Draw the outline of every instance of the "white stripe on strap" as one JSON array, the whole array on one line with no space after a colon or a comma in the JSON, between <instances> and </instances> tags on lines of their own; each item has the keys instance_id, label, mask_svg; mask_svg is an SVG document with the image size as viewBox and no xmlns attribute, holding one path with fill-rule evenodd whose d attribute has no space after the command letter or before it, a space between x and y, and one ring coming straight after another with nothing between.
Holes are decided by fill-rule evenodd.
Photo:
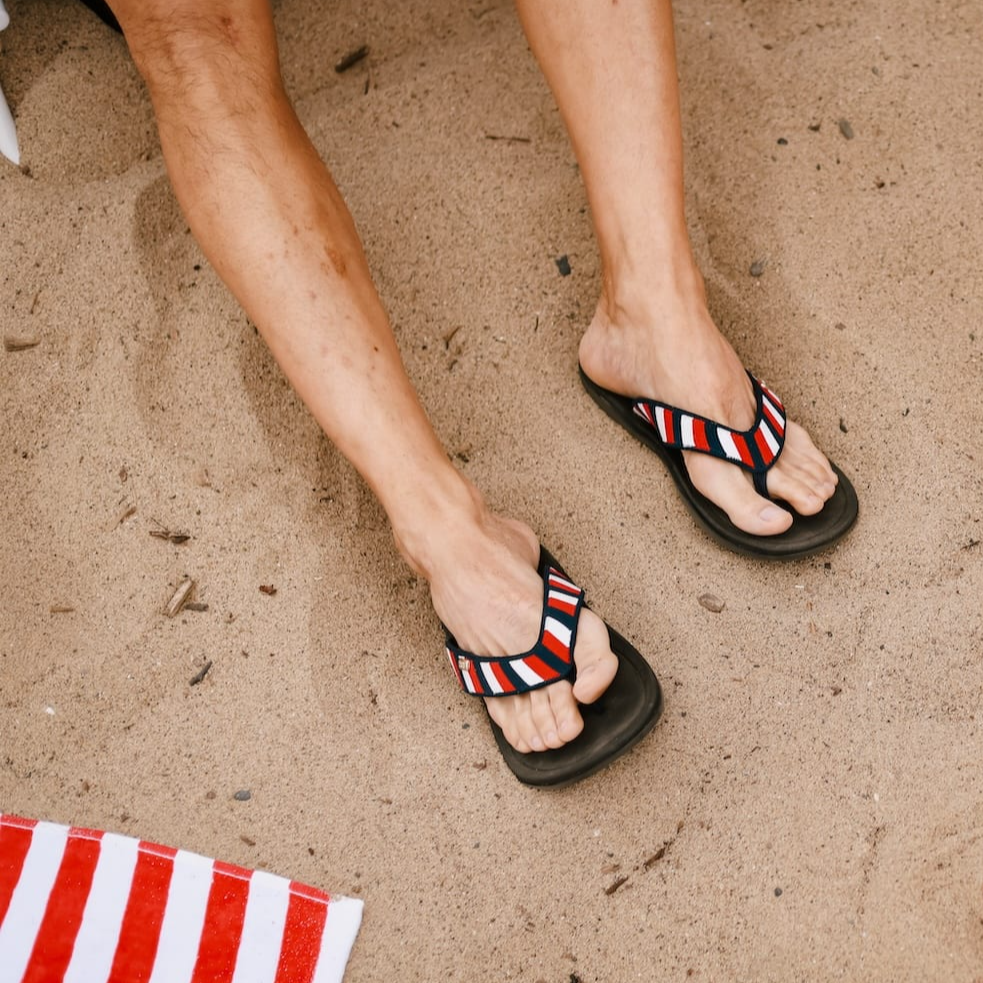
<instances>
[{"instance_id":1,"label":"white stripe on strap","mask_svg":"<svg viewBox=\"0 0 983 983\"><path fill-rule=\"evenodd\" d=\"M510 669L514 672L529 686L536 686L543 683L544 679L537 673L527 665L523 659L516 659L509 662Z\"/></svg>"},{"instance_id":2,"label":"white stripe on strap","mask_svg":"<svg viewBox=\"0 0 983 983\"><path fill-rule=\"evenodd\" d=\"M732 435L728 430L718 427L718 438L722 448L728 458L737 461L742 461L741 457L734 442Z\"/></svg>"},{"instance_id":3,"label":"white stripe on strap","mask_svg":"<svg viewBox=\"0 0 983 983\"><path fill-rule=\"evenodd\" d=\"M130 894L133 876L138 856L139 841L133 838L107 833L101 839L100 852L71 959L62 983L101 983L109 978L124 915Z\"/></svg>"},{"instance_id":4,"label":"white stripe on strap","mask_svg":"<svg viewBox=\"0 0 983 983\"><path fill-rule=\"evenodd\" d=\"M549 616L545 619L544 626L544 630L547 631L569 648L571 639L571 629L564 625L554 617Z\"/></svg>"},{"instance_id":5,"label":"white stripe on strap","mask_svg":"<svg viewBox=\"0 0 983 983\"><path fill-rule=\"evenodd\" d=\"M481 673L485 680L488 687L492 693L498 695L504 692L503 688L496 677L489 663L479 663Z\"/></svg>"},{"instance_id":6,"label":"white stripe on strap","mask_svg":"<svg viewBox=\"0 0 983 983\"><path fill-rule=\"evenodd\" d=\"M3 969L4 979L20 982L26 970L64 854L68 833L67 827L46 823L38 823L34 828L32 838L17 885L14 890L6 915L0 927L0 965Z\"/></svg>"},{"instance_id":7,"label":"white stripe on strap","mask_svg":"<svg viewBox=\"0 0 983 983\"><path fill-rule=\"evenodd\" d=\"M785 421L783 411L778 410L768 397L769 396L762 394L763 405L767 407L781 427L784 429Z\"/></svg>"},{"instance_id":8,"label":"white stripe on strap","mask_svg":"<svg viewBox=\"0 0 983 983\"><path fill-rule=\"evenodd\" d=\"M681 442L683 447L690 448L695 447L695 443L693 431L693 418L685 414L681 416L680 427Z\"/></svg>"},{"instance_id":9,"label":"white stripe on strap","mask_svg":"<svg viewBox=\"0 0 983 983\"><path fill-rule=\"evenodd\" d=\"M574 605L579 601L580 595L579 594L571 594L564 592L553 590L548 591L548 600L555 600Z\"/></svg>"},{"instance_id":10,"label":"white stripe on strap","mask_svg":"<svg viewBox=\"0 0 983 983\"><path fill-rule=\"evenodd\" d=\"M210 889L212 882L213 861L179 849L174 858L168 897L160 932L158 946L150 983L190 983L197 957Z\"/></svg>"},{"instance_id":11,"label":"white stripe on strap","mask_svg":"<svg viewBox=\"0 0 983 983\"><path fill-rule=\"evenodd\" d=\"M665 418L668 411L662 407L657 407L656 412L656 419L659 432L663 442L667 442L667 430Z\"/></svg>"},{"instance_id":12,"label":"white stripe on strap","mask_svg":"<svg viewBox=\"0 0 983 983\"><path fill-rule=\"evenodd\" d=\"M768 446L771 450L773 454L777 454L780 448L780 446L772 432L771 428L768 424L766 420L762 420L760 429Z\"/></svg>"},{"instance_id":13,"label":"white stripe on strap","mask_svg":"<svg viewBox=\"0 0 983 983\"><path fill-rule=\"evenodd\" d=\"M549 580L550 584L556 585L578 595L582 592L580 587L560 575L553 570L549 575Z\"/></svg>"}]
</instances>

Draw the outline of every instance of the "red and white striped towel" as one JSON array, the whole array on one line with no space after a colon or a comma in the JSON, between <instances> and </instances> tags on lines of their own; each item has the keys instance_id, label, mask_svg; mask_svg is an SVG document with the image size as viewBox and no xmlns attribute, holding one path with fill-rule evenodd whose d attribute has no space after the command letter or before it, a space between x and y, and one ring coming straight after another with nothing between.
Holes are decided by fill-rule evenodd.
<instances>
[{"instance_id":1,"label":"red and white striped towel","mask_svg":"<svg viewBox=\"0 0 983 983\"><path fill-rule=\"evenodd\" d=\"M41 822L0 814L0 983L340 983L361 921L362 900L331 897L320 891L262 871L253 871L120 835Z\"/></svg>"}]
</instances>

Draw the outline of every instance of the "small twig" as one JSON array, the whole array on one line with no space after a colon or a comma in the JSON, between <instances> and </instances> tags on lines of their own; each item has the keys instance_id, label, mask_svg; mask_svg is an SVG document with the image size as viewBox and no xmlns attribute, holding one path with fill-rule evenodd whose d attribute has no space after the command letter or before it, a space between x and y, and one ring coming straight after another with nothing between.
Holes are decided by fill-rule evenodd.
<instances>
[{"instance_id":1,"label":"small twig","mask_svg":"<svg viewBox=\"0 0 983 983\"><path fill-rule=\"evenodd\" d=\"M522 143L528 144L532 142L530 137L511 135L502 135L485 133L485 137L487 140L507 142Z\"/></svg>"},{"instance_id":2,"label":"small twig","mask_svg":"<svg viewBox=\"0 0 983 983\"><path fill-rule=\"evenodd\" d=\"M623 875L616 878L609 886L604 889L604 893L609 896L616 892L629 878L628 875Z\"/></svg>"},{"instance_id":3,"label":"small twig","mask_svg":"<svg viewBox=\"0 0 983 983\"><path fill-rule=\"evenodd\" d=\"M664 857L668 848L668 844L665 844L643 862L643 869L648 870L656 863Z\"/></svg>"},{"instance_id":4,"label":"small twig","mask_svg":"<svg viewBox=\"0 0 983 983\"><path fill-rule=\"evenodd\" d=\"M340 74L345 72L364 59L369 53L369 45L364 45L346 54L334 67L335 72Z\"/></svg>"},{"instance_id":5,"label":"small twig","mask_svg":"<svg viewBox=\"0 0 983 983\"><path fill-rule=\"evenodd\" d=\"M168 541L176 545L180 545L190 540L191 536L189 534L170 532L172 531L164 529L162 530L151 530L150 535L155 538Z\"/></svg>"},{"instance_id":6,"label":"small twig","mask_svg":"<svg viewBox=\"0 0 983 983\"><path fill-rule=\"evenodd\" d=\"M49 607L49 613L54 614L61 614L74 613L76 609L72 606L58 604L54 604Z\"/></svg>"},{"instance_id":7,"label":"small twig","mask_svg":"<svg viewBox=\"0 0 983 983\"><path fill-rule=\"evenodd\" d=\"M185 578L175 591L165 608L164 613L167 617L172 618L177 615L192 596L195 586L195 581L189 578Z\"/></svg>"},{"instance_id":8,"label":"small twig","mask_svg":"<svg viewBox=\"0 0 983 983\"><path fill-rule=\"evenodd\" d=\"M196 673L194 677L192 677L189 683L190 686L195 686L201 683L207 675L213 664L213 660L208 660L198 673Z\"/></svg>"},{"instance_id":9,"label":"small twig","mask_svg":"<svg viewBox=\"0 0 983 983\"><path fill-rule=\"evenodd\" d=\"M180 545L190 540L192 537L188 534L172 531L155 519L151 519L159 528L156 530L151 530L149 534L153 537L163 540L169 541L174 544Z\"/></svg>"},{"instance_id":10,"label":"small twig","mask_svg":"<svg viewBox=\"0 0 983 983\"><path fill-rule=\"evenodd\" d=\"M33 336L5 336L4 341L4 347L7 352L16 352L28 350L40 344L40 338Z\"/></svg>"},{"instance_id":11,"label":"small twig","mask_svg":"<svg viewBox=\"0 0 983 983\"><path fill-rule=\"evenodd\" d=\"M117 528L138 511L135 505L130 504L125 507L118 515L112 528Z\"/></svg>"}]
</instances>

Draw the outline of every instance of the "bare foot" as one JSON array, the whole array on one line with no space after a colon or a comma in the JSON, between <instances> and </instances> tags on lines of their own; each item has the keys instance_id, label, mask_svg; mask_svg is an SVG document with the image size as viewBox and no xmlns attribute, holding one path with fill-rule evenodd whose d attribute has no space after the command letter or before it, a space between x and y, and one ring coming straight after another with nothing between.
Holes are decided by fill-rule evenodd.
<instances>
[{"instance_id":1,"label":"bare foot","mask_svg":"<svg viewBox=\"0 0 983 983\"><path fill-rule=\"evenodd\" d=\"M653 314L644 313L640 305L629 313L620 308L613 316L603 298L579 348L583 370L593 382L622 395L655 399L742 431L754 423L755 403L752 388L737 354L712 322L701 289L687 299L675 298L652 305ZM747 472L729 463L697 452L684 452L687 469L697 490L723 509L738 528L757 535L776 535L791 527L793 516L757 493ZM807 432L790 420L781 457L766 475L769 496L785 501L800 515L817 514L834 493L838 479L825 456L815 447Z\"/></svg>"},{"instance_id":2,"label":"bare foot","mask_svg":"<svg viewBox=\"0 0 983 983\"><path fill-rule=\"evenodd\" d=\"M494 656L515 655L531 650L538 638L543 611L543 583L538 574L539 545L535 534L524 524L492 514L482 507L478 520L448 533L446 558L440 556L440 549L432 550L427 570L409 560L413 567L429 578L434 609L461 647L476 654ZM530 693L485 699L490 714L510 744L522 753L560 747L576 738L584 727L578 704L594 702L609 685L617 672L618 660L610 648L607 630L602 620L585 608L581 613L574 651L577 674L575 685L563 680Z\"/></svg>"}]
</instances>

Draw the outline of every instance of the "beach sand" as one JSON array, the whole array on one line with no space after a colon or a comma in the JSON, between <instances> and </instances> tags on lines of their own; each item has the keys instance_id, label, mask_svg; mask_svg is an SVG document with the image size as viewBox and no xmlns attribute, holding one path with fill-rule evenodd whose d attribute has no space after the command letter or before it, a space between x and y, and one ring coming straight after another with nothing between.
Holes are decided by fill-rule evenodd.
<instances>
[{"instance_id":1,"label":"beach sand","mask_svg":"<svg viewBox=\"0 0 983 983\"><path fill-rule=\"evenodd\" d=\"M285 875L367 901L348 980L587 981L961 981L983 979L983 682L981 460L983 249L983 10L978 3L702 0L677 4L690 225L717 319L741 353L856 484L863 512L843 544L810 560L770 566L723 552L692 523L657 461L595 408L576 381L576 347L599 291L599 264L581 181L557 112L507 0L283 1L276 9L286 83L304 123L351 205L411 376L446 446L495 507L528 521L587 589L593 606L646 653L667 690L664 721L638 749L586 783L550 794L519 786L498 757L480 706L454 688L426 587L401 562L381 510L353 470L323 438L243 314L199 252L170 192L148 99L123 43L80 5L57 0L10 0L0 77L18 125L24 170L0 165L0 335L39 344L0 356L0 586L0 811L122 832ZM188 576L207 610L161 615L172 591ZM334 62L364 43L370 57L342 75ZM716 615L696 600L709 591L727 603ZM164 528L192 537L180 545L151 536Z\"/></svg>"}]
</instances>

